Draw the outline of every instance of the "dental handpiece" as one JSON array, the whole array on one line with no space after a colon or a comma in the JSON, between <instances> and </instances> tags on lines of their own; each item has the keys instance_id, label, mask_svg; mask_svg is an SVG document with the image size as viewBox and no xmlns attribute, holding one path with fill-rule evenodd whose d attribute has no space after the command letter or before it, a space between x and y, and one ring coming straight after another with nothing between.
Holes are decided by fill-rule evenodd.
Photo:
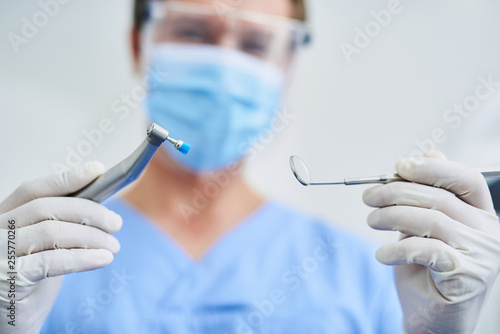
<instances>
[{"instance_id":1,"label":"dental handpiece","mask_svg":"<svg viewBox=\"0 0 500 334\"><path fill-rule=\"evenodd\" d=\"M166 140L173 144L176 149L183 154L187 154L190 148L190 145L180 140L176 140L169 137L169 131L153 122L147 129L147 137L131 155L117 165L110 169L88 185L70 196L88 199L100 203L128 185L137 179L145 168L157 150Z\"/></svg>"}]
</instances>

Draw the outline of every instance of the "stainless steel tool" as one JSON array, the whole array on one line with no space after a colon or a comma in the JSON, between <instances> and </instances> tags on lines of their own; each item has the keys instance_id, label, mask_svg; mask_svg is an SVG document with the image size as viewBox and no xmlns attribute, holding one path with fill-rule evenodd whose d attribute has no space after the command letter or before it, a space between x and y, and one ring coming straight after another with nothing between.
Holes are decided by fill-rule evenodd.
<instances>
[{"instance_id":1,"label":"stainless steel tool","mask_svg":"<svg viewBox=\"0 0 500 334\"><path fill-rule=\"evenodd\" d=\"M169 131L153 122L147 129L147 137L131 155L115 166L107 171L91 183L85 187L70 196L88 199L100 203L137 179L145 168L157 150L166 140L173 144L176 149L183 154L187 154L190 148L190 145L180 140L176 140L169 137Z\"/></svg>"},{"instance_id":2,"label":"stainless steel tool","mask_svg":"<svg viewBox=\"0 0 500 334\"><path fill-rule=\"evenodd\" d=\"M350 185L363 184L384 183L388 183L398 181L407 181L396 174L392 174L369 177L346 178L346 179L334 181L312 181L310 173L304 161L299 156L291 156L289 162L293 173L297 180L304 186L315 185ZM500 170L496 169L481 170L481 172L484 177L500 177Z\"/></svg>"}]
</instances>

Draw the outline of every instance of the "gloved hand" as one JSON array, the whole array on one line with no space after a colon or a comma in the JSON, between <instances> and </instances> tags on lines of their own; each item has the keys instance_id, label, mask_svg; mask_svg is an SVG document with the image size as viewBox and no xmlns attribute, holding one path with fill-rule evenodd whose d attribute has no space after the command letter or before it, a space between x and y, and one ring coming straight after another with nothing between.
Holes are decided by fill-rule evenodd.
<instances>
[{"instance_id":1,"label":"gloved hand","mask_svg":"<svg viewBox=\"0 0 500 334\"><path fill-rule=\"evenodd\" d=\"M500 227L485 180L481 174L475 170L446 160L440 152L433 151L420 159L406 159L399 162L396 167L399 175L410 182L397 182L374 187L364 193L364 203L378 208L368 216L368 224L375 229L400 231L403 235L400 241L383 245L377 252L376 257L383 264L396 265L395 275L398 292L404 314L404 325L407 333L471 333L475 328L481 308L500 270Z\"/></svg>"},{"instance_id":2,"label":"gloved hand","mask_svg":"<svg viewBox=\"0 0 500 334\"><path fill-rule=\"evenodd\" d=\"M122 223L121 217L103 206L88 200L66 197L60 197L79 190L102 173L105 168L99 163L90 163L76 169L27 182L22 185L0 204L0 333L38 333L52 307L65 274L91 270L109 265L120 246L116 238L108 234L119 230ZM8 323L15 319L14 326ZM14 276L9 272L18 272Z\"/></svg>"}]
</instances>

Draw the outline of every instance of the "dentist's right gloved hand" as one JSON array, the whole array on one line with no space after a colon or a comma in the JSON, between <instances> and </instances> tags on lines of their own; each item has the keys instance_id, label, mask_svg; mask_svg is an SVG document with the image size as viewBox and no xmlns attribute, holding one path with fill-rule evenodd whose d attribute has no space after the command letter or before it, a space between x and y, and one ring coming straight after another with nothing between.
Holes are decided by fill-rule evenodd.
<instances>
[{"instance_id":1,"label":"dentist's right gloved hand","mask_svg":"<svg viewBox=\"0 0 500 334\"><path fill-rule=\"evenodd\" d=\"M485 179L477 170L448 161L441 152L429 151L423 158L402 160L396 166L398 174L410 182L396 182L374 187L365 191L364 202L373 207L379 207L367 218L371 227L384 230L396 230L404 234L400 241L385 244L377 252L377 260L388 265L395 265L395 277L404 317L404 324L407 334L469 334L474 331L483 305L500 271L500 226Z\"/></svg>"},{"instance_id":2,"label":"dentist's right gloved hand","mask_svg":"<svg viewBox=\"0 0 500 334\"><path fill-rule=\"evenodd\" d=\"M110 235L121 228L122 220L120 216L97 203L88 200L63 196L70 194L82 188L104 172L103 164L94 162L75 169L24 183L0 204L0 333L38 333L50 311L60 288L64 274L86 271L104 267L113 261L113 255L119 251L120 246L116 238ZM10 260L8 251L12 251L15 246L15 266ZM15 230L8 229L15 224ZM8 323L15 319L14 325ZM11 231L15 231L15 239ZM8 274L14 271L16 275Z\"/></svg>"}]
</instances>

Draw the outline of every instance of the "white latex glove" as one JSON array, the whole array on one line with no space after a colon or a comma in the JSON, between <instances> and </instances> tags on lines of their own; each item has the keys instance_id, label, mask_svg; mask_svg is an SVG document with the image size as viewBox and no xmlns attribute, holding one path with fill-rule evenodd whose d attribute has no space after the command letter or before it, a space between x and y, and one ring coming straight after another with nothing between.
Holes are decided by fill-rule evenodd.
<instances>
[{"instance_id":1,"label":"white latex glove","mask_svg":"<svg viewBox=\"0 0 500 334\"><path fill-rule=\"evenodd\" d=\"M106 266L111 262L115 253L119 251L119 243L110 233L118 231L122 224L121 217L103 206L88 200L66 197L55 197L73 193L92 181L105 170L101 163L87 163L83 167L27 182L22 185L0 204L0 333L38 333L52 307L62 282L62 276L69 273L87 271ZM15 221L15 246L16 258L14 271L8 262L9 221ZM13 319L8 316L12 313L7 309L11 304L11 300L15 300L15 327L7 323ZM8 272L16 271L15 284L11 285L7 280L12 276Z\"/></svg>"},{"instance_id":2,"label":"white latex glove","mask_svg":"<svg viewBox=\"0 0 500 334\"><path fill-rule=\"evenodd\" d=\"M500 270L500 227L485 180L478 171L449 161L439 152L434 151L419 159L404 159L395 166L399 175L410 182L399 182L373 187L364 193L365 204L379 208L368 216L368 224L375 229L401 231L404 235L400 241L384 245L377 252L377 259L383 264L396 265L395 275L398 292L404 314L404 325L407 333L470 333L474 330L482 306Z\"/></svg>"}]
</instances>

